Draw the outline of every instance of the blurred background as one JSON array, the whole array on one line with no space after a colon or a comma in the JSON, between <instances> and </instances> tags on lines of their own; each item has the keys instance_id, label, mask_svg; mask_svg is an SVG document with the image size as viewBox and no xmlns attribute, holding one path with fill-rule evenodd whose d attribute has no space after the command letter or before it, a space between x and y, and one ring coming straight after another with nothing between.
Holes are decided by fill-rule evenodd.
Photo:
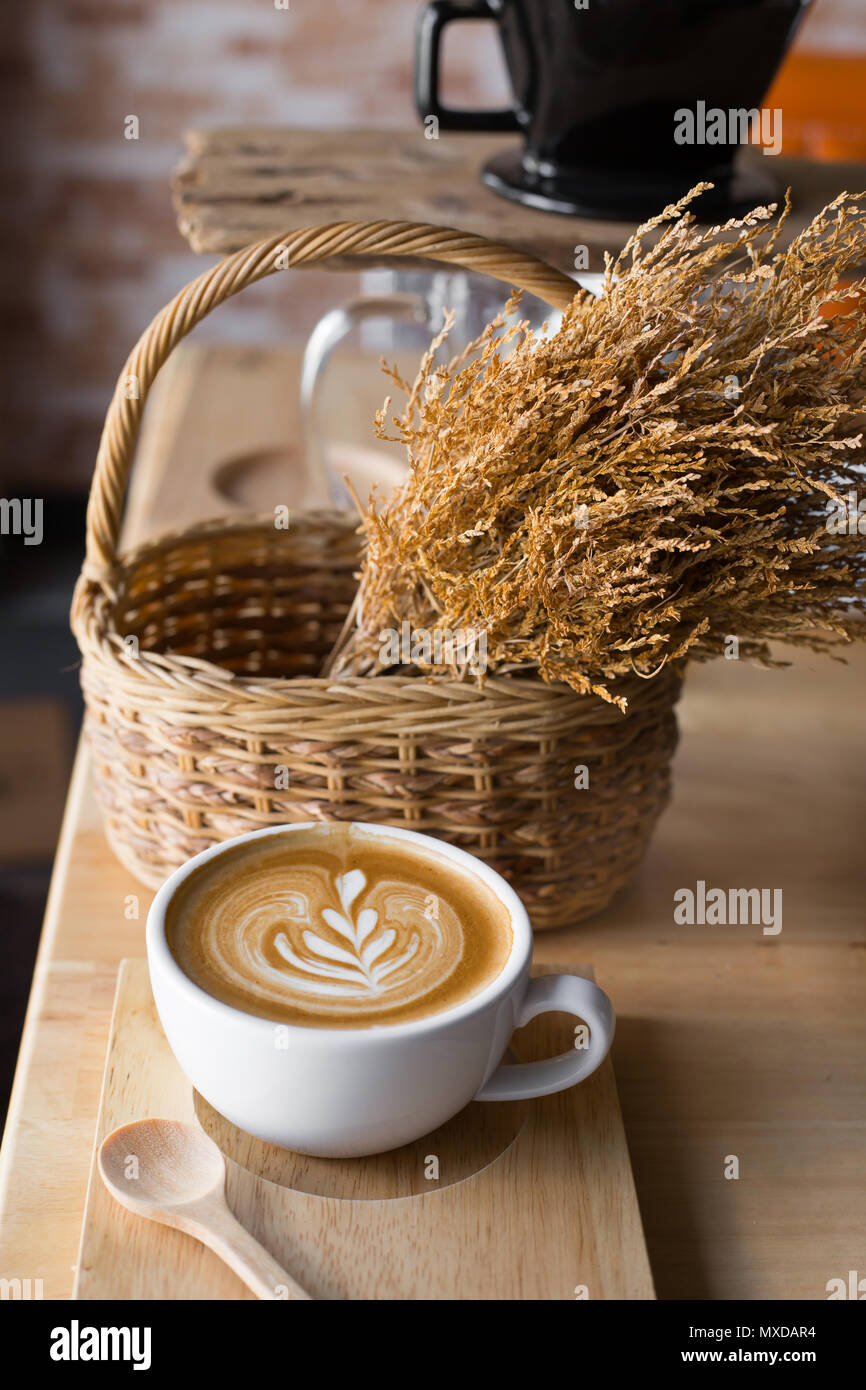
<instances>
[{"instance_id":1,"label":"blurred background","mask_svg":"<svg viewBox=\"0 0 866 1390\"><path fill-rule=\"evenodd\" d=\"M7 6L3 19L3 208L0 244L3 442L0 496L44 498L44 541L28 548L15 536L0 537L0 906L4 938L0 990L0 1111L8 1094L80 714L76 649L67 628L68 602L81 559L85 500L104 412L124 356L150 318L206 261L190 252L178 232L168 188L186 127L253 124L320 128L418 128L412 97L414 34L419 6L402 0L291 0L287 10L263 0L32 0L27 5ZM866 7L863 0L816 0L765 104L785 110L784 152L822 160L866 160ZM294 278L290 305L265 284L227 305L202 331L238 343L303 342L319 316L353 289L347 273L335 293L333 276L315 270ZM453 106L495 107L508 103L509 91L501 51L492 27L478 22L447 41L445 98ZM128 116L138 117L139 139L123 138Z\"/></svg>"}]
</instances>

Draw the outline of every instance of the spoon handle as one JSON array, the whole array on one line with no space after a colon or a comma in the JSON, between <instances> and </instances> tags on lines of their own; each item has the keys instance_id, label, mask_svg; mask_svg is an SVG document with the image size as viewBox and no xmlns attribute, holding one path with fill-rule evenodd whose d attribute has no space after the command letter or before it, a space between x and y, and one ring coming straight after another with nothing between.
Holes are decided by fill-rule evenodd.
<instances>
[{"instance_id":1,"label":"spoon handle","mask_svg":"<svg viewBox=\"0 0 866 1390\"><path fill-rule=\"evenodd\" d=\"M311 1295L299 1285L256 1239L236 1219L226 1204L212 1205L186 1228L222 1259L261 1300L311 1300Z\"/></svg>"}]
</instances>

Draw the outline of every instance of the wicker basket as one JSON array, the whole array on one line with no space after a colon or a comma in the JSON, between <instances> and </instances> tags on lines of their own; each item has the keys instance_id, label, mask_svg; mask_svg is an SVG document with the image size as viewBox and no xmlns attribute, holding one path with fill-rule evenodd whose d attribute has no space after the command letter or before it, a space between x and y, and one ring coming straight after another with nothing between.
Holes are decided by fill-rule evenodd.
<instances>
[{"instance_id":1,"label":"wicker basket","mask_svg":"<svg viewBox=\"0 0 866 1390\"><path fill-rule=\"evenodd\" d=\"M109 408L89 501L86 561L75 593L71 623L82 652L82 679L97 791L111 845L121 861L143 882L155 887L184 860L212 844L244 831L303 820L363 820L411 827L463 846L502 872L522 895L537 929L572 923L603 907L637 867L668 794L680 674L667 668L653 679L622 682L630 712L530 677L489 677L483 687L455 680L396 675L331 682L318 674L340 631L355 592L359 551L355 517L329 511L293 517L289 531L275 529L273 516L206 523L118 556L117 545L124 494L144 401L157 372L177 342L217 304L275 269L340 255L423 256L483 271L564 307L575 291L569 278L522 253L452 230L400 223L340 224L267 240L227 258L192 282L151 324L128 359ZM575 768L588 767L589 788L576 790Z\"/></svg>"}]
</instances>

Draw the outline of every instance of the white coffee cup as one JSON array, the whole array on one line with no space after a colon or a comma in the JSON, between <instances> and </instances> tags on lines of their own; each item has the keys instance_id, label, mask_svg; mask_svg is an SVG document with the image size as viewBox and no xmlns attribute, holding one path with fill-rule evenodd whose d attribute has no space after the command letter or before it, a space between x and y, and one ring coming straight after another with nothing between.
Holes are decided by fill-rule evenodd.
<instances>
[{"instance_id":1,"label":"white coffee cup","mask_svg":"<svg viewBox=\"0 0 866 1390\"><path fill-rule=\"evenodd\" d=\"M260 836L288 836L313 827L305 823L249 832L204 851L174 872L155 896L147 921L147 951L152 988L162 1026L179 1065L205 1100L239 1128L277 1145L317 1156L357 1156L386 1151L422 1137L458 1113L470 1101L514 1100L547 1095L575 1085L596 1070L608 1053L615 1029L611 1001L594 983L570 974L529 979L532 939L529 917L516 893L496 872L463 850L409 830L355 822L355 829L372 837L412 842L418 852L446 858L483 881L510 913L513 947L500 974L471 998L430 1016L396 1024L353 1028L317 1028L277 1023L246 1013L211 996L184 974L168 946L165 929L167 907L181 882L200 865ZM589 1043L555 1057L530 1063L499 1065L513 1032L540 1013L567 1012L589 1025Z\"/></svg>"}]
</instances>

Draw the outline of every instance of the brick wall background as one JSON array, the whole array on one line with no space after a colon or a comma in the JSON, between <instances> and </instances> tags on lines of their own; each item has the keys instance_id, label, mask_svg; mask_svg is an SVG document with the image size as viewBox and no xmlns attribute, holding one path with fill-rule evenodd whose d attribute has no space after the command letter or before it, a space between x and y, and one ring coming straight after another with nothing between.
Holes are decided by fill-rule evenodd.
<instances>
[{"instance_id":1,"label":"brick wall background","mask_svg":"<svg viewBox=\"0 0 866 1390\"><path fill-rule=\"evenodd\" d=\"M4 174L7 193L0 266L7 309L3 340L7 423L4 474L11 479L26 477L32 487L87 484L101 420L124 355L153 313L205 264L188 252L175 227L166 181L181 152L181 133L187 125L277 123L326 127L407 125L415 120L410 94L416 5L408 0L290 0L289 11L275 9L274 0L28 0L27 5L6 8L2 114L7 133ZM323 310L349 290L349 279L316 272L293 278L291 305L268 284L248 292L202 330L234 338L306 332ZM483 101L501 99L495 48L488 26L473 26L469 39L449 56L453 99ZM139 118L139 140L124 139L124 119L131 113Z\"/></svg>"},{"instance_id":2,"label":"brick wall background","mask_svg":"<svg viewBox=\"0 0 866 1390\"><path fill-rule=\"evenodd\" d=\"M89 479L101 418L124 355L151 315L204 265L187 251L175 228L166 181L181 151L180 135L187 125L275 123L329 127L360 125L388 128L416 121L411 98L414 32L419 5L415 0L289 0L289 10L276 9L274 0L31 0L5 7L0 110L5 130L3 227L0 231L0 280L6 309L2 343L6 425L2 486L26 478L29 489L83 488ZM349 278L306 271L293 279L290 304L268 284L249 291L202 330L210 334L253 339L305 334L321 312L350 290ZM447 47L448 99L457 104L498 105L505 92L499 52L489 25L471 25ZM819 0L802 39L829 48L863 44L863 0ZM130 114L139 117L139 140L124 139L124 120Z\"/></svg>"}]
</instances>

